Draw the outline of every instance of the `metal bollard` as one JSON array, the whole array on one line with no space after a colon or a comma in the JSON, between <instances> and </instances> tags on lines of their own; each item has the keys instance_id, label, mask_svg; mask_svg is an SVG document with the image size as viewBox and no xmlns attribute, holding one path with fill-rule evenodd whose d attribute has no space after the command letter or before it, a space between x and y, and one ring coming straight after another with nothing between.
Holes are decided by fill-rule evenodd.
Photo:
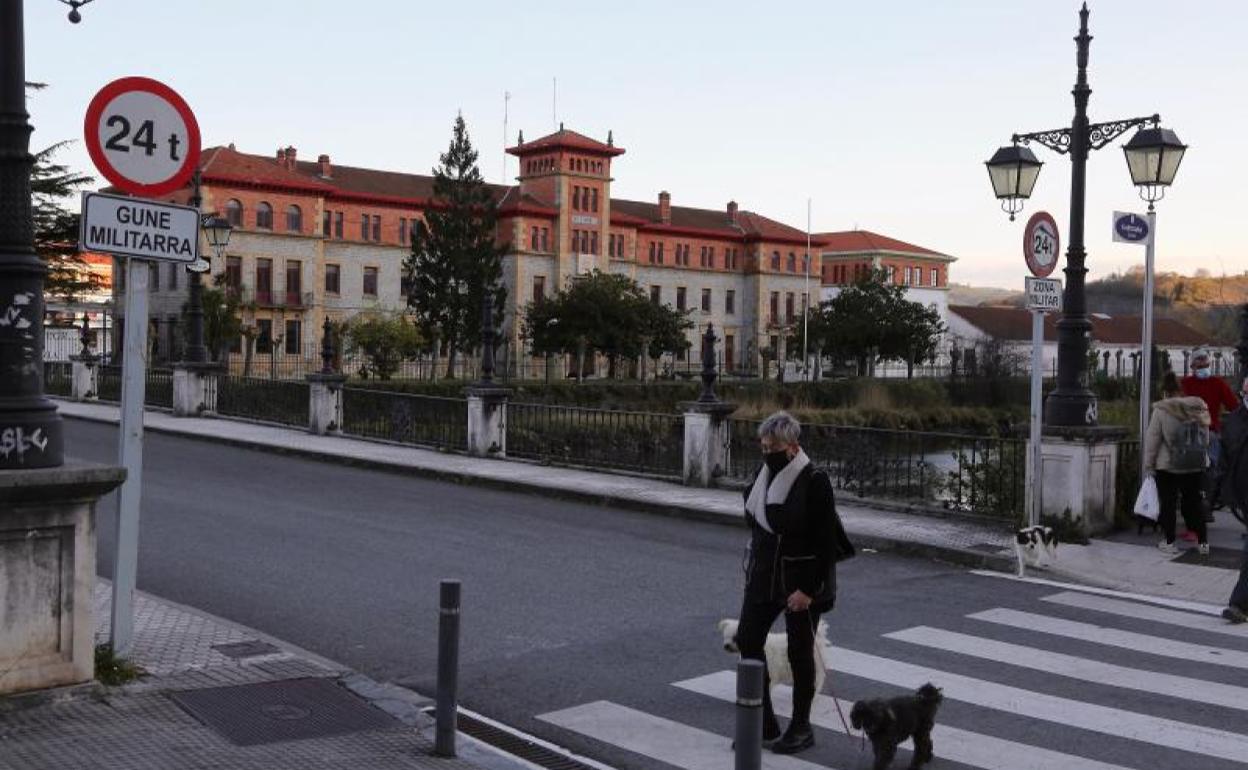
<instances>
[{"instance_id":1,"label":"metal bollard","mask_svg":"<svg viewBox=\"0 0 1248 770\"><path fill-rule=\"evenodd\" d=\"M762 750L764 663L756 660L740 660L737 667L736 727L735 734L735 770L761 770Z\"/></svg>"},{"instance_id":2,"label":"metal bollard","mask_svg":"<svg viewBox=\"0 0 1248 770\"><path fill-rule=\"evenodd\" d=\"M434 754L443 757L456 757L457 707L457 681L459 650L459 633L461 584L459 580L442 580L440 584L440 604L436 704L435 712L436 726Z\"/></svg>"}]
</instances>

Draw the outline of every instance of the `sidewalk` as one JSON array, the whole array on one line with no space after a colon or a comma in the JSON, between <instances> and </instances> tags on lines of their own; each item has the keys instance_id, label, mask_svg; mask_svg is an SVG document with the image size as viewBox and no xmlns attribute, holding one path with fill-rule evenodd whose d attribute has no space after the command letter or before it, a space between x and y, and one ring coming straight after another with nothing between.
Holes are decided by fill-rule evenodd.
<instances>
[{"instance_id":1,"label":"sidewalk","mask_svg":"<svg viewBox=\"0 0 1248 770\"><path fill-rule=\"evenodd\" d=\"M423 711L433 703L412 692L392 685L382 685L336 664L257 631L136 591L134 642L126 658L142 667L148 675L124 686L106 687L97 683L0 698L0 768L10 770L144 770L209 767L235 770L316 770L334 768L477 770L524 770L527 766L459 734L457 759L433 758L434 720ZM95 587L96 643L107 642L112 585L101 579Z\"/></svg>"},{"instance_id":2,"label":"sidewalk","mask_svg":"<svg viewBox=\"0 0 1248 770\"><path fill-rule=\"evenodd\" d=\"M176 418L167 412L146 411L144 424L147 431L167 433L326 461L627 508L736 526L741 520L741 497L737 491L695 488L649 478L545 466L523 461L477 458L364 439L312 435L303 430L221 418ZM1187 563L1194 556L1167 557L1155 548L1157 538L1150 533L1138 538L1131 532L1094 540L1088 546L1062 545L1055 566L1034 572L1040 576L1143 594L1168 597L1224 606L1238 574L1232 569ZM922 556L966 566L1014 572L1015 564L1011 533L1001 526L960 518L940 518L841 500L837 508L852 539L860 547ZM1220 512L1210 537L1216 553L1227 566L1239 563L1228 554L1241 548L1238 535L1242 528L1228 513ZM114 424L118 421L118 408L113 405L59 401L60 412L65 416Z\"/></svg>"}]
</instances>

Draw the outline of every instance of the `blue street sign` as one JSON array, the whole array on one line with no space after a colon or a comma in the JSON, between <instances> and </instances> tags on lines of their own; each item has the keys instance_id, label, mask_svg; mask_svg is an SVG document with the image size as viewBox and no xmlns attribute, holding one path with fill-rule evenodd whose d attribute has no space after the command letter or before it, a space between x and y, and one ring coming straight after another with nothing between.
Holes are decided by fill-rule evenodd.
<instances>
[{"instance_id":1,"label":"blue street sign","mask_svg":"<svg viewBox=\"0 0 1248 770\"><path fill-rule=\"evenodd\" d=\"M1146 243L1150 236L1150 228L1146 218L1135 213L1119 212L1113 212L1113 240L1117 242L1136 243Z\"/></svg>"}]
</instances>

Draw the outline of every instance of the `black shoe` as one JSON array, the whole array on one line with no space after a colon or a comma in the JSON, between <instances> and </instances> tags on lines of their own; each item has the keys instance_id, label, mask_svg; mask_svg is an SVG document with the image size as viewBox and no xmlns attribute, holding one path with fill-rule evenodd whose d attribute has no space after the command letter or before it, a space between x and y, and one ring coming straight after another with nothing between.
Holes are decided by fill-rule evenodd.
<instances>
[{"instance_id":1,"label":"black shoe","mask_svg":"<svg viewBox=\"0 0 1248 770\"><path fill-rule=\"evenodd\" d=\"M796 728L790 727L779 740L774 743L771 748L772 752L778 754L795 754L814 746L814 737L813 732L808 726L804 728Z\"/></svg>"},{"instance_id":2,"label":"black shoe","mask_svg":"<svg viewBox=\"0 0 1248 770\"><path fill-rule=\"evenodd\" d=\"M767 748L781 736L781 730L778 722L773 719L771 722L765 722L763 726L762 737L762 747ZM731 744L731 749L735 752L735 739Z\"/></svg>"}]
</instances>

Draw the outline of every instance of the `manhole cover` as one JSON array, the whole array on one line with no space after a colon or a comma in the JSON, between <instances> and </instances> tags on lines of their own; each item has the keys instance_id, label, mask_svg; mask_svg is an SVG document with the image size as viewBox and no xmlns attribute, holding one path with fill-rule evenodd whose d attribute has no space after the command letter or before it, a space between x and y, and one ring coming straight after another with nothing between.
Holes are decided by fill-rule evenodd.
<instances>
[{"instance_id":1,"label":"manhole cover","mask_svg":"<svg viewBox=\"0 0 1248 770\"><path fill-rule=\"evenodd\" d=\"M337 735L365 730L390 728L401 726L396 720L338 685L332 680L316 678L194 690L169 693L171 698L194 717L215 730L233 744L243 746Z\"/></svg>"},{"instance_id":2,"label":"manhole cover","mask_svg":"<svg viewBox=\"0 0 1248 770\"><path fill-rule=\"evenodd\" d=\"M247 641L225 644L211 645L213 649L229 657L237 659L274 654L282 651L271 643L255 640Z\"/></svg>"},{"instance_id":3,"label":"manhole cover","mask_svg":"<svg viewBox=\"0 0 1248 770\"><path fill-rule=\"evenodd\" d=\"M1236 570L1240 568L1242 557L1242 551L1238 549L1211 547L1209 556L1201 556L1195 547L1185 550L1179 557L1169 560L1175 563L1190 564Z\"/></svg>"}]
</instances>

